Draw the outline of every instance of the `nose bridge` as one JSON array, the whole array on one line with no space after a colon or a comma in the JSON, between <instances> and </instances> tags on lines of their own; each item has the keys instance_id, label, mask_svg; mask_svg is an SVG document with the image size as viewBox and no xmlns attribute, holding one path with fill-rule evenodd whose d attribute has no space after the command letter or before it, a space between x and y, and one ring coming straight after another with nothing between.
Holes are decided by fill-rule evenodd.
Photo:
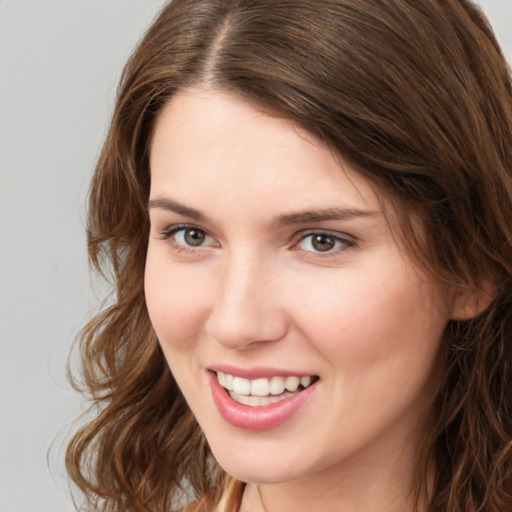
<instances>
[{"instance_id":1,"label":"nose bridge","mask_svg":"<svg viewBox=\"0 0 512 512\"><path fill-rule=\"evenodd\" d=\"M284 336L287 330L286 316L276 288L277 283L276 268L261 255L257 256L249 251L238 251L226 256L219 274L217 293L210 317L207 322L207 330L209 335L222 345L232 348L243 348L256 343L271 341L276 341Z\"/></svg>"}]
</instances>

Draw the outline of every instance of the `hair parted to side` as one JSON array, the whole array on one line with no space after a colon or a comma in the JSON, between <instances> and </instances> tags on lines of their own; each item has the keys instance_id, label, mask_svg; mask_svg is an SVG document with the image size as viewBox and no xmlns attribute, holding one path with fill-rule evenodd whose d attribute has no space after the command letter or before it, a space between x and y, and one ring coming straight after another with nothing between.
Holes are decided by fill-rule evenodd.
<instances>
[{"instance_id":1,"label":"hair parted to side","mask_svg":"<svg viewBox=\"0 0 512 512\"><path fill-rule=\"evenodd\" d=\"M183 88L199 85L234 94L274 115L295 120L329 146L391 201L399 218L399 238L414 260L455 293L466 293L487 286L495 298L489 307L473 318L450 322L446 334L445 369L425 442L423 463L434 458L438 476L430 498L430 512L512 511L512 89L510 71L483 13L467 0L174 0L162 10L124 69L112 123L98 163L90 191L88 238L90 260L99 272L112 272L116 290L115 303L94 317L82 331L79 348L82 360L81 386L97 409L97 417L74 435L67 449L67 467L72 479L88 499L88 508L108 512L169 512L179 499L185 482L207 510L219 499L224 474L213 460L203 436L168 369L146 312L143 279L149 226L147 208L150 179L148 152L155 120L170 97ZM424 230L419 238L410 222L413 217L421 219ZM424 489L423 468L418 468L418 489Z\"/></svg>"}]
</instances>

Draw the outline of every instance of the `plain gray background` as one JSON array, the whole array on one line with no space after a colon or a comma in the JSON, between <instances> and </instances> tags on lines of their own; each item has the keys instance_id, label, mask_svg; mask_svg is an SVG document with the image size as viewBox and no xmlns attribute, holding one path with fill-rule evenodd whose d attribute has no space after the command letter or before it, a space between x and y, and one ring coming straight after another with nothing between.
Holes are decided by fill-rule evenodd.
<instances>
[{"instance_id":1,"label":"plain gray background","mask_svg":"<svg viewBox=\"0 0 512 512\"><path fill-rule=\"evenodd\" d=\"M67 383L65 371L67 356L75 335L97 303L88 274L85 243L85 200L89 181L111 113L118 77L126 58L164 0L0 0L0 364L0 512L69 512L73 509L62 464L63 446L73 421L83 404ZM512 61L512 0L480 0L491 21L508 57Z\"/></svg>"}]
</instances>

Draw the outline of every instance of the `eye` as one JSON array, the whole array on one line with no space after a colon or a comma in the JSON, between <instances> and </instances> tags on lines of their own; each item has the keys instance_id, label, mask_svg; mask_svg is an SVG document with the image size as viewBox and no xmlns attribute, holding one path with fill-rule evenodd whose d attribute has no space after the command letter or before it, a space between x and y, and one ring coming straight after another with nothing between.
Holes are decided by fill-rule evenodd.
<instances>
[{"instance_id":1,"label":"eye","mask_svg":"<svg viewBox=\"0 0 512 512\"><path fill-rule=\"evenodd\" d=\"M193 247L198 247L202 245L208 237L204 231L193 228L183 228L174 234L174 237L177 243L181 245L187 245Z\"/></svg>"},{"instance_id":2,"label":"eye","mask_svg":"<svg viewBox=\"0 0 512 512\"><path fill-rule=\"evenodd\" d=\"M203 230L195 226L183 225L175 226L170 228L163 233L162 239L172 241L172 243L178 247L183 249L196 248L215 245L215 240Z\"/></svg>"},{"instance_id":3,"label":"eye","mask_svg":"<svg viewBox=\"0 0 512 512\"><path fill-rule=\"evenodd\" d=\"M299 249L309 252L321 253L336 252L336 250L346 248L354 245L354 242L341 236L326 232L315 232L306 234L302 237L297 245Z\"/></svg>"}]
</instances>

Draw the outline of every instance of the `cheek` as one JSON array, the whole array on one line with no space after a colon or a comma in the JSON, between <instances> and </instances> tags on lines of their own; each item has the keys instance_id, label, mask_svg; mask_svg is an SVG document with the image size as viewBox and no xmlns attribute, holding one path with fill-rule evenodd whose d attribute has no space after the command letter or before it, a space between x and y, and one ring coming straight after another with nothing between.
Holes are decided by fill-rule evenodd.
<instances>
[{"instance_id":1,"label":"cheek","mask_svg":"<svg viewBox=\"0 0 512 512\"><path fill-rule=\"evenodd\" d=\"M148 252L145 273L145 294L148 311L151 322L159 340L164 350L188 351L193 347L203 320L207 315L207 309L208 288L201 277L201 272L186 272L169 263L168 259L152 252L150 248Z\"/></svg>"},{"instance_id":2,"label":"cheek","mask_svg":"<svg viewBox=\"0 0 512 512\"><path fill-rule=\"evenodd\" d=\"M315 340L316 349L345 375L356 373L374 366L385 372L387 367L391 373L399 367L416 366L425 367L435 358L446 324L446 316L436 306L432 287L423 282L414 272L396 268L393 280L389 279L389 273L371 272L348 274L336 283L323 283L309 294L307 299L296 306L303 311L301 328L310 340Z\"/></svg>"}]
</instances>

